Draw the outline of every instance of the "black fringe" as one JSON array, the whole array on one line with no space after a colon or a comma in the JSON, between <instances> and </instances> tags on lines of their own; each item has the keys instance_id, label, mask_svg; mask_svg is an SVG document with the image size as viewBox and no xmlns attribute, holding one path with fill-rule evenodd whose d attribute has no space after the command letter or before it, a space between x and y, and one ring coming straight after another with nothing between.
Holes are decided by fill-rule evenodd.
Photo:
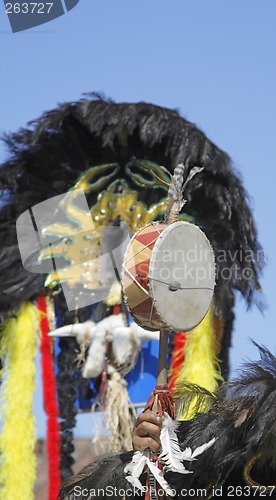
<instances>
[{"instance_id":1,"label":"black fringe","mask_svg":"<svg viewBox=\"0 0 276 500\"><path fill-rule=\"evenodd\" d=\"M57 372L56 376L58 403L59 405L60 429L61 438L60 449L60 473L62 480L72 475L73 471L72 467L74 463L74 436L73 431L76 424L76 420L77 410L76 403L78 395L78 379L79 371L77 367L76 358L79 347L75 338L66 337L58 339L58 346L59 352L56 357L57 365ZM55 304L57 316L57 327L67 324L73 323L75 319L75 314L68 311L66 305L64 297L61 293L55 297Z\"/></svg>"}]
</instances>

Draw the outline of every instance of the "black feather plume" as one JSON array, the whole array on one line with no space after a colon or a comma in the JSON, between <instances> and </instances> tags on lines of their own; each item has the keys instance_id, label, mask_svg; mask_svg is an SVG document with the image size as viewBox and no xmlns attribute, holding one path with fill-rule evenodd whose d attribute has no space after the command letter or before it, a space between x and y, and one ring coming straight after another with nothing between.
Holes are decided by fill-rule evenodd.
<instances>
[{"instance_id":1,"label":"black feather plume","mask_svg":"<svg viewBox=\"0 0 276 500\"><path fill-rule=\"evenodd\" d=\"M175 111L141 102L134 104L123 103L119 104L91 97L78 102L66 103L47 113L30 123L29 127L4 137L9 153L9 159L0 167L0 187L6 195L0 210L0 228L3 242L0 262L1 282L0 314L3 319L11 315L22 301L40 294L43 288L43 277L27 271L23 268L18 249L15 226L17 218L25 211L40 202L67 191L73 186L80 174L90 167L109 162L117 162L120 166L119 178L125 178L124 165L134 158L148 160L165 167L172 173L178 165L183 164L189 173L193 167L203 168L202 172L191 179L185 188L185 212L193 216L196 222L205 232L215 251L218 269L217 286L218 307L223 313L227 311L233 289L239 289L249 305L253 302L255 292L259 287L259 276L263 266L262 253L247 195L240 178L235 171L228 155L214 144L193 124L183 118ZM138 198L150 204L157 201L158 193L152 189L150 193L140 189ZM91 205L95 203L98 192L90 200ZM130 188L137 188L128 177Z\"/></svg>"}]
</instances>

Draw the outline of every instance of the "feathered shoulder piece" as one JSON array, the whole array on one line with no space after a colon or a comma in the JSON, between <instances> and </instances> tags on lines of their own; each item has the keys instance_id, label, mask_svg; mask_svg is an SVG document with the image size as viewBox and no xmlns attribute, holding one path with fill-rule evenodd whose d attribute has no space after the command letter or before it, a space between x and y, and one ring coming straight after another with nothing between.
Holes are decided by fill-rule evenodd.
<instances>
[{"instance_id":1,"label":"feathered shoulder piece","mask_svg":"<svg viewBox=\"0 0 276 500\"><path fill-rule=\"evenodd\" d=\"M209 498L224 497L236 487L246 492L246 496L258 496L256 491L274 499L276 488L275 481L276 473L276 357L264 347L257 345L261 358L255 362L249 361L245 363L236 379L225 383L219 390L216 397L212 397L213 403L205 413L198 414L195 419L187 422L181 422L179 426L168 419L163 429L162 440L163 447L162 458L165 471L161 486L173 493L177 498L181 498L181 492L203 488ZM65 481L61 488L59 500L73 500L74 487L78 487L80 491L94 491L99 487L103 488L103 498L108 498L108 492L117 490L128 491L131 499L136 498L144 497L143 488L145 478L141 474L147 458L141 454L131 452L99 458L74 477ZM171 446L165 446L168 435L172 436L178 453L171 454ZM125 470L133 472L132 487L126 477ZM196 389L191 386L191 392ZM80 495L80 499L85 497Z\"/></svg>"},{"instance_id":2,"label":"feathered shoulder piece","mask_svg":"<svg viewBox=\"0 0 276 500\"><path fill-rule=\"evenodd\" d=\"M232 485L262 486L263 490L272 493L273 485L276 492L276 358L266 347L255 344L259 350L260 358L257 362L247 361L241 368L238 377L223 384L218 391L207 413L197 415L194 420L188 423L182 422L179 429L179 438L182 448L189 446L193 449L212 438L216 439L211 449L206 451L193 465L193 475L187 479L190 487L197 485L216 485L223 483L225 489L227 484ZM174 481L178 479L170 476L170 480L176 488L181 486L181 479L177 485Z\"/></svg>"}]
</instances>

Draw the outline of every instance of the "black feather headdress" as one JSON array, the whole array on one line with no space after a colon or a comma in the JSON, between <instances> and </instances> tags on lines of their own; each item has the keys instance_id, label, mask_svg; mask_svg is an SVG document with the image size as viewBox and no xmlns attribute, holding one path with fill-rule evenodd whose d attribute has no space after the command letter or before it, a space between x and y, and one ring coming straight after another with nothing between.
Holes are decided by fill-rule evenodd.
<instances>
[{"instance_id":1,"label":"black feather headdress","mask_svg":"<svg viewBox=\"0 0 276 500\"><path fill-rule=\"evenodd\" d=\"M188 184L185 191L186 202L184 209L205 232L214 249L218 268L217 287L218 306L226 311L232 304L232 292L235 288L241 292L248 304L252 302L255 291L259 289L259 274L262 268L262 252L257 238L256 229L247 194L239 177L234 170L229 156L214 144L193 124L181 117L178 112L143 102L134 104L109 102L92 98L62 105L31 122L30 126L4 138L11 157L0 169L0 187L5 195L0 212L0 225L3 242L0 255L1 285L0 314L3 319L11 315L22 301L37 296L43 289L43 276L26 271L23 267L18 249L15 227L17 218L25 211L40 202L67 191L72 187L83 172L96 165L113 164L113 174L109 172L111 179L125 179L129 187L138 191L138 200L152 204L161 198L155 177L139 167L139 160L148 161L164 167L172 173L179 163L185 163L187 174L195 166L203 168ZM90 194L90 207L95 201L101 189Z\"/></svg>"}]
</instances>

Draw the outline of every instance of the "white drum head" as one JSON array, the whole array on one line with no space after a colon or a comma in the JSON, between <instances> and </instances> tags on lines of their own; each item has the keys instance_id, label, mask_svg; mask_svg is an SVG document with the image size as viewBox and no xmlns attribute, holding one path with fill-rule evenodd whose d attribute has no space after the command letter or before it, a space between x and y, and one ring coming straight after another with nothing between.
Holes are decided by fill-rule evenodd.
<instances>
[{"instance_id":1,"label":"white drum head","mask_svg":"<svg viewBox=\"0 0 276 500\"><path fill-rule=\"evenodd\" d=\"M206 236L196 225L182 221L177 221L166 228L158 238L152 252L149 268L149 287L155 309L166 325L176 331L189 331L200 323L209 309L213 296L215 284L215 262L213 250Z\"/></svg>"}]
</instances>

